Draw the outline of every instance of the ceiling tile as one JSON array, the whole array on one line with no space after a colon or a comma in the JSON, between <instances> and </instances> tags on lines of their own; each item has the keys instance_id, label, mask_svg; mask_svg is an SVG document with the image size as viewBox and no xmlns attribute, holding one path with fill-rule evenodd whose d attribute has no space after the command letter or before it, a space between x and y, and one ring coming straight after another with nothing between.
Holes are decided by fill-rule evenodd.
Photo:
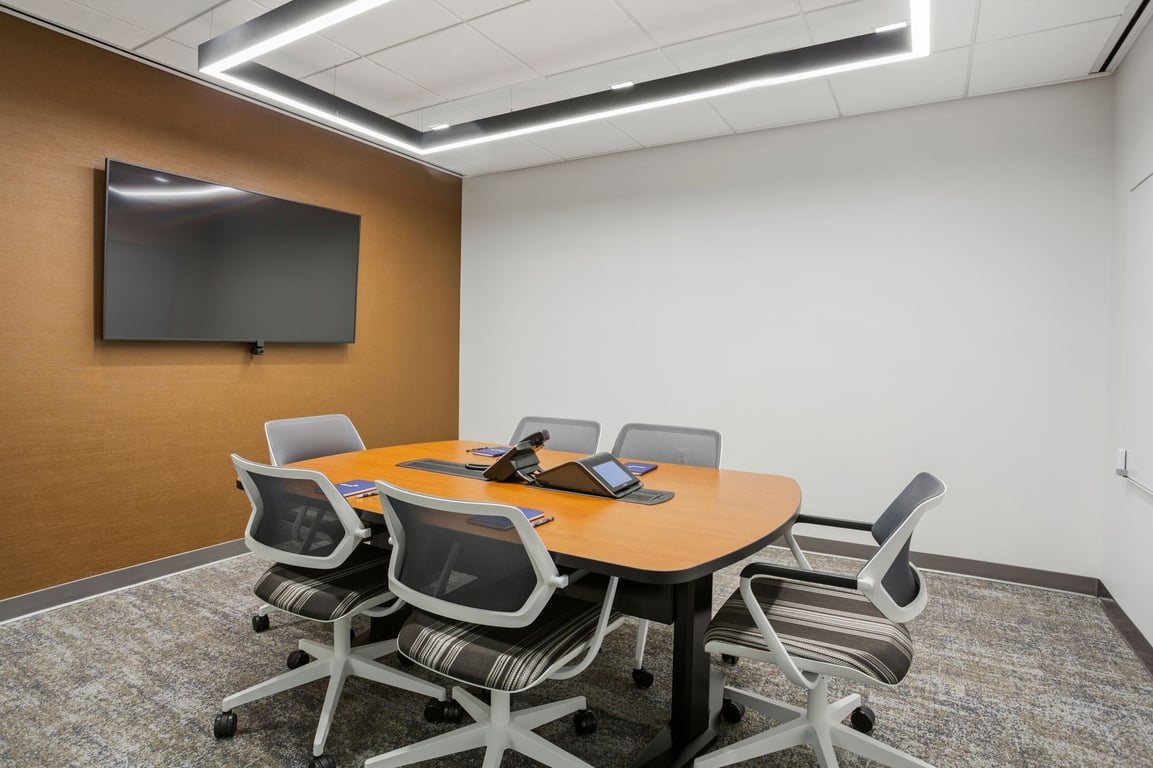
<instances>
[{"instance_id":1,"label":"ceiling tile","mask_svg":"<svg viewBox=\"0 0 1153 768\"><path fill-rule=\"evenodd\" d=\"M6 4L19 11L24 11L36 17L122 48L130 50L155 37L154 33L138 25L134 25L68 0L5 0Z\"/></svg>"},{"instance_id":2,"label":"ceiling tile","mask_svg":"<svg viewBox=\"0 0 1153 768\"><path fill-rule=\"evenodd\" d=\"M967 48L958 48L921 58L834 75L829 79L842 113L848 115L964 97L968 75L969 56Z\"/></svg>"},{"instance_id":3,"label":"ceiling tile","mask_svg":"<svg viewBox=\"0 0 1153 768\"><path fill-rule=\"evenodd\" d=\"M709 101L731 127L738 132L826 119L838 117L840 112L824 77L746 91L712 99Z\"/></svg>"},{"instance_id":4,"label":"ceiling tile","mask_svg":"<svg viewBox=\"0 0 1153 768\"><path fill-rule=\"evenodd\" d=\"M804 47L810 44L809 34L800 16L795 16L671 46L664 49L665 56L676 65L680 71L692 71L770 53Z\"/></svg>"},{"instance_id":5,"label":"ceiling tile","mask_svg":"<svg viewBox=\"0 0 1153 768\"><path fill-rule=\"evenodd\" d=\"M579 96L605 90L614 84L624 82L640 83L676 74L676 69L659 51L649 51L639 54L551 76L549 80L571 96Z\"/></svg>"},{"instance_id":6,"label":"ceiling tile","mask_svg":"<svg viewBox=\"0 0 1153 768\"><path fill-rule=\"evenodd\" d=\"M301 78L327 69L357 58L355 53L321 36L312 36L297 41L257 58L257 62L295 78Z\"/></svg>"},{"instance_id":7,"label":"ceiling tile","mask_svg":"<svg viewBox=\"0 0 1153 768\"><path fill-rule=\"evenodd\" d=\"M166 36L184 45L195 48L204 42L231 29L268 12L268 8L250 0L232 0L206 13L202 14L171 31Z\"/></svg>"},{"instance_id":8,"label":"ceiling tile","mask_svg":"<svg viewBox=\"0 0 1153 768\"><path fill-rule=\"evenodd\" d=\"M441 6L461 19L466 20L487 14L515 4L523 0L435 0Z\"/></svg>"},{"instance_id":9,"label":"ceiling tile","mask_svg":"<svg viewBox=\"0 0 1153 768\"><path fill-rule=\"evenodd\" d=\"M805 16L815 42L820 43L871 33L878 27L908 20L910 7L908 0L855 0L855 1L809 13Z\"/></svg>"},{"instance_id":10,"label":"ceiling tile","mask_svg":"<svg viewBox=\"0 0 1153 768\"><path fill-rule=\"evenodd\" d=\"M405 113L442 102L440 97L366 59L356 59L347 63L304 79L307 83L336 96L387 116Z\"/></svg>"},{"instance_id":11,"label":"ceiling tile","mask_svg":"<svg viewBox=\"0 0 1153 768\"><path fill-rule=\"evenodd\" d=\"M977 33L977 42L995 40L1110 17L1118 17L1130 0L1048 0L1026 3L1016 0L982 0L980 17Z\"/></svg>"},{"instance_id":12,"label":"ceiling tile","mask_svg":"<svg viewBox=\"0 0 1153 768\"><path fill-rule=\"evenodd\" d=\"M931 50L935 52L970 45L973 38L977 14L978 0L933 0L931 7Z\"/></svg>"},{"instance_id":13,"label":"ceiling tile","mask_svg":"<svg viewBox=\"0 0 1153 768\"><path fill-rule=\"evenodd\" d=\"M536 79L485 93L456 100L456 104L476 118L481 118L529 108L566 99L568 95L554 84L544 79Z\"/></svg>"},{"instance_id":14,"label":"ceiling tile","mask_svg":"<svg viewBox=\"0 0 1153 768\"><path fill-rule=\"evenodd\" d=\"M733 133L732 129L705 100L640 112L615 118L610 121L629 136L644 146L651 146Z\"/></svg>"},{"instance_id":15,"label":"ceiling tile","mask_svg":"<svg viewBox=\"0 0 1153 768\"><path fill-rule=\"evenodd\" d=\"M529 0L523 3L477 19L470 23L474 28L542 75L549 75L633 54L654 48L652 42L613 0L581 0L578 4L568 0Z\"/></svg>"},{"instance_id":16,"label":"ceiling tile","mask_svg":"<svg viewBox=\"0 0 1153 768\"><path fill-rule=\"evenodd\" d=\"M578 125L543 132L529 136L531 141L559 157L568 159L603 154L640 148L639 144L607 121L600 120Z\"/></svg>"},{"instance_id":17,"label":"ceiling tile","mask_svg":"<svg viewBox=\"0 0 1153 768\"><path fill-rule=\"evenodd\" d=\"M461 98L536 78L536 73L476 31L465 25L458 25L431 34L372 55L371 59L401 76L447 99Z\"/></svg>"},{"instance_id":18,"label":"ceiling tile","mask_svg":"<svg viewBox=\"0 0 1153 768\"><path fill-rule=\"evenodd\" d=\"M159 63L169 66L184 72L193 73L198 72L198 54L197 50L165 37L161 37L137 49L137 53Z\"/></svg>"},{"instance_id":19,"label":"ceiling tile","mask_svg":"<svg viewBox=\"0 0 1153 768\"><path fill-rule=\"evenodd\" d=\"M993 92L1081 78L1087 76L1114 26L1112 18L1103 20L979 44L974 47L969 89L969 95Z\"/></svg>"},{"instance_id":20,"label":"ceiling tile","mask_svg":"<svg viewBox=\"0 0 1153 768\"><path fill-rule=\"evenodd\" d=\"M83 0L83 4L96 11L126 21L157 34L165 33L181 25L191 18L208 10L217 4L220 0L165 0L161 3L154 0Z\"/></svg>"},{"instance_id":21,"label":"ceiling tile","mask_svg":"<svg viewBox=\"0 0 1153 768\"><path fill-rule=\"evenodd\" d=\"M394 0L327 30L323 33L325 37L361 55L367 55L406 41L459 23L459 18L431 0Z\"/></svg>"},{"instance_id":22,"label":"ceiling tile","mask_svg":"<svg viewBox=\"0 0 1153 768\"><path fill-rule=\"evenodd\" d=\"M758 24L795 15L797 11L795 0L711 0L707 3L696 0L618 0L659 44L668 45L698 38L720 32Z\"/></svg>"}]
</instances>

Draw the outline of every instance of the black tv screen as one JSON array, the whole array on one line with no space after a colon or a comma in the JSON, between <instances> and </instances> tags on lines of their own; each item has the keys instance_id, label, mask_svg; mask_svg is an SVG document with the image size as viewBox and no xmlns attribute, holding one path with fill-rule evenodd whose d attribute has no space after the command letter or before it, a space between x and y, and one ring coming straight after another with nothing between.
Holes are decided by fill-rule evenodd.
<instances>
[{"instance_id":1,"label":"black tv screen","mask_svg":"<svg viewBox=\"0 0 1153 768\"><path fill-rule=\"evenodd\" d=\"M106 163L105 229L102 336L107 340L145 340L352 343L355 339L360 216L273 197L108 159Z\"/></svg>"}]
</instances>

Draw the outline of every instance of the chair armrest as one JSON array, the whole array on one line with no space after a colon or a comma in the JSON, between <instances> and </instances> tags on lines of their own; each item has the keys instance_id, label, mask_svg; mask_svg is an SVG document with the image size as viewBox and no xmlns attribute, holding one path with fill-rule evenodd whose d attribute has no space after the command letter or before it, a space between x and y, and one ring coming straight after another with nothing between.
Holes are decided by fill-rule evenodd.
<instances>
[{"instance_id":1,"label":"chair armrest","mask_svg":"<svg viewBox=\"0 0 1153 768\"><path fill-rule=\"evenodd\" d=\"M578 569L564 573L559 573L551 582L556 589L564 589L568 587L591 573L586 569Z\"/></svg>"},{"instance_id":2,"label":"chair armrest","mask_svg":"<svg viewBox=\"0 0 1153 768\"><path fill-rule=\"evenodd\" d=\"M810 524L864 531L871 531L873 523L809 515L803 514L799 514L795 520L795 524Z\"/></svg>"},{"instance_id":3,"label":"chair armrest","mask_svg":"<svg viewBox=\"0 0 1153 768\"><path fill-rule=\"evenodd\" d=\"M759 577L773 577L784 578L853 590L858 590L858 580L854 577L850 577L824 572L766 563L755 562L748 565L743 569L740 575L740 579L753 579Z\"/></svg>"}]
</instances>

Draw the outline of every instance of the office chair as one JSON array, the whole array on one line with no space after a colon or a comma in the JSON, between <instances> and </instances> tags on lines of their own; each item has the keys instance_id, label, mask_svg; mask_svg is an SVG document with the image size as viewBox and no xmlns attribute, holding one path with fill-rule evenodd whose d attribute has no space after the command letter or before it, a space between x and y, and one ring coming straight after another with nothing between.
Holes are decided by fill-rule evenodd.
<instances>
[{"instance_id":1,"label":"office chair","mask_svg":"<svg viewBox=\"0 0 1153 768\"><path fill-rule=\"evenodd\" d=\"M598 445L601 427L597 421L533 416L522 418L509 441L510 445L514 445L529 434L546 428L550 434L549 440L544 447L548 449L574 452L588 455L596 452Z\"/></svg>"},{"instance_id":2,"label":"office chair","mask_svg":"<svg viewBox=\"0 0 1153 768\"><path fill-rule=\"evenodd\" d=\"M274 420L265 423L265 430L271 462L275 467L317 457L366 449L365 445L349 418L343 414L322 415Z\"/></svg>"},{"instance_id":3,"label":"office chair","mask_svg":"<svg viewBox=\"0 0 1153 768\"><path fill-rule=\"evenodd\" d=\"M945 485L931 473L919 473L872 525L803 515L799 522L871 531L879 547L854 577L765 563L752 563L742 571L740 587L721 607L705 632L705 649L776 664L789 681L807 691L807 706L802 709L747 691L726 686L722 715L730 722L737 722L749 706L781 725L696 759L695 768L717 768L804 744L811 745L822 768L836 768L835 746L894 768L933 768L928 764L869 737L876 717L856 693L834 702L827 701L830 676L863 683L895 686L906 676L912 660L912 638L905 624L921 613L928 597L923 577L908 559L911 534L924 513L945 493ZM851 727L840 721L849 716Z\"/></svg>"},{"instance_id":4,"label":"office chair","mask_svg":"<svg viewBox=\"0 0 1153 768\"><path fill-rule=\"evenodd\" d=\"M381 664L374 659L397 650L396 639L351 648L351 619L356 615L385 616L403 606L388 589L389 549L360 545L370 534L350 505L325 476L317 471L261 465L233 454L232 461L253 507L245 537L246 546L256 555L275 561L256 583L254 593L278 609L306 619L333 624L333 646L302 639L288 661L289 671L224 698L213 727L215 738L231 738L238 728L235 707L327 677L329 681L314 741L310 768L335 768L335 760L323 751L345 680L350 674L441 699L445 698L444 688ZM304 529L294 523L302 499L319 514L318 524Z\"/></svg>"},{"instance_id":5,"label":"office chair","mask_svg":"<svg viewBox=\"0 0 1153 768\"><path fill-rule=\"evenodd\" d=\"M578 574L560 575L545 546L521 510L514 506L439 498L408 491L378 480L381 501L394 549L390 570L391 590L414 609L399 635L400 652L416 663L464 685L477 686L489 691L490 705L458 685L453 687L452 700L441 706L432 701L424 713L427 719L459 721L462 707L476 722L461 728L369 759L364 768L407 765L485 746L484 767L497 768L505 751L511 749L550 766L590 768L589 764L533 732L535 728L573 713L577 734L594 732L597 723L583 696L511 712L510 697L546 681L573 677L592 663L605 635L624 621L612 608L618 578L609 579L601 602L578 600L556 592L578 578Z\"/></svg>"},{"instance_id":6,"label":"office chair","mask_svg":"<svg viewBox=\"0 0 1153 768\"><path fill-rule=\"evenodd\" d=\"M274 420L265 423L265 432L272 466L279 466L318 457L366 449L365 444L349 418L343 414L322 415ZM258 608L252 619L253 630L259 633L270 628L269 614L274 607L265 603ZM317 514L306 505L297 507L295 525L299 528L317 523Z\"/></svg>"},{"instance_id":7,"label":"office chair","mask_svg":"<svg viewBox=\"0 0 1153 768\"><path fill-rule=\"evenodd\" d=\"M634 423L629 423L620 428L611 453L616 457L659 463L671 463L712 468L718 468L720 464L721 434L716 430L688 427ZM649 620L638 619L633 675L634 683L640 688L650 688L654 676L642 666L649 628Z\"/></svg>"}]
</instances>

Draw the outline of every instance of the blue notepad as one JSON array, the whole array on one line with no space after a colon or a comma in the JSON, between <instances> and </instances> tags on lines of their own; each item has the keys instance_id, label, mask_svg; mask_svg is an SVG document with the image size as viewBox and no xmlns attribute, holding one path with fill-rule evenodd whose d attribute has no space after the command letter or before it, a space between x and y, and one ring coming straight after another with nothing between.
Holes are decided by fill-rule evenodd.
<instances>
[{"instance_id":1,"label":"blue notepad","mask_svg":"<svg viewBox=\"0 0 1153 768\"><path fill-rule=\"evenodd\" d=\"M474 454L492 457L498 457L503 455L511 449L506 446L494 446L492 447L485 447L473 449L470 451Z\"/></svg>"},{"instance_id":2,"label":"blue notepad","mask_svg":"<svg viewBox=\"0 0 1153 768\"><path fill-rule=\"evenodd\" d=\"M468 518L467 522L477 525L502 530L509 530L514 526L509 519L503 517L497 516L475 515ZM518 507L530 522L542 517L543 513L541 510L532 508Z\"/></svg>"},{"instance_id":3,"label":"blue notepad","mask_svg":"<svg viewBox=\"0 0 1153 768\"><path fill-rule=\"evenodd\" d=\"M374 481L358 479L335 484L337 489L345 497L376 491L376 486Z\"/></svg>"},{"instance_id":4,"label":"blue notepad","mask_svg":"<svg viewBox=\"0 0 1153 768\"><path fill-rule=\"evenodd\" d=\"M622 462L627 469L635 475L642 475L657 468L658 464L646 462L631 461Z\"/></svg>"}]
</instances>

